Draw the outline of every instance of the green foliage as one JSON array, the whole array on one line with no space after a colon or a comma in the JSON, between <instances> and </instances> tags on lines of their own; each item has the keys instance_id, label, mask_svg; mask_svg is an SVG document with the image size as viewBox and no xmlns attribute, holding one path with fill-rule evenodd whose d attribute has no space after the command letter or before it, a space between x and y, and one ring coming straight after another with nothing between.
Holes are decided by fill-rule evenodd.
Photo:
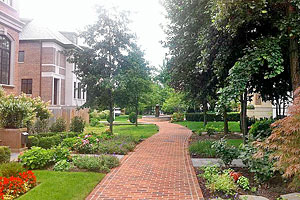
<instances>
[{"instance_id":1,"label":"green foliage","mask_svg":"<svg viewBox=\"0 0 300 200\"><path fill-rule=\"evenodd\" d=\"M111 170L110 169L115 167L119 165L119 160L115 157L103 155L98 157L94 156L79 156L74 158L74 162L73 160L75 166L81 169L85 169L89 171L91 171L107 173Z\"/></svg>"},{"instance_id":2,"label":"green foliage","mask_svg":"<svg viewBox=\"0 0 300 200\"><path fill-rule=\"evenodd\" d=\"M163 104L161 109L166 113L183 112L185 109L186 111L186 103L184 101L184 94L182 93L176 93L174 90L171 95L169 97Z\"/></svg>"},{"instance_id":3,"label":"green foliage","mask_svg":"<svg viewBox=\"0 0 300 200\"><path fill-rule=\"evenodd\" d=\"M40 148L41 147L32 147L32 149L26 151L22 154L19 155L20 162L21 162L23 166L27 167L29 169L42 169L44 168L53 162L53 151Z\"/></svg>"},{"instance_id":4,"label":"green foliage","mask_svg":"<svg viewBox=\"0 0 300 200\"><path fill-rule=\"evenodd\" d=\"M51 125L50 130L51 132L55 132L59 133L57 132L62 132L66 131L66 122L63 118L59 118L55 121L57 122L55 122Z\"/></svg>"},{"instance_id":5,"label":"green foliage","mask_svg":"<svg viewBox=\"0 0 300 200\"><path fill-rule=\"evenodd\" d=\"M61 160L57 162L54 166L53 170L56 171L68 171L73 167L72 164L73 163L68 162L65 160Z\"/></svg>"},{"instance_id":6,"label":"green foliage","mask_svg":"<svg viewBox=\"0 0 300 200\"><path fill-rule=\"evenodd\" d=\"M171 122L180 122L184 121L184 114L182 113L173 113L171 120Z\"/></svg>"},{"instance_id":7,"label":"green foliage","mask_svg":"<svg viewBox=\"0 0 300 200\"><path fill-rule=\"evenodd\" d=\"M189 150L192 155L196 155L205 158L212 158L216 157L216 152L214 148L212 148L213 142L214 141L208 140L202 140L204 141L200 141L193 143L189 146Z\"/></svg>"},{"instance_id":8,"label":"green foliage","mask_svg":"<svg viewBox=\"0 0 300 200\"><path fill-rule=\"evenodd\" d=\"M81 139L75 138L66 138L62 141L61 146L63 147L70 148L68 149L74 150L74 148L75 144Z\"/></svg>"},{"instance_id":9,"label":"green foliage","mask_svg":"<svg viewBox=\"0 0 300 200\"><path fill-rule=\"evenodd\" d=\"M70 125L70 131L79 133L83 133L85 126L85 122L82 117L75 116L74 119L73 117Z\"/></svg>"},{"instance_id":10,"label":"green foliage","mask_svg":"<svg viewBox=\"0 0 300 200\"><path fill-rule=\"evenodd\" d=\"M0 146L0 163L5 163L10 161L11 151L9 147L5 146Z\"/></svg>"},{"instance_id":11,"label":"green foliage","mask_svg":"<svg viewBox=\"0 0 300 200\"><path fill-rule=\"evenodd\" d=\"M20 173L24 172L25 170L22 165L23 164L21 164L17 162L7 162L9 163L4 163L0 165L0 176L3 177L10 178L12 176L17 177L19 174Z\"/></svg>"},{"instance_id":12,"label":"green foliage","mask_svg":"<svg viewBox=\"0 0 300 200\"><path fill-rule=\"evenodd\" d=\"M243 176L241 176L237 181L237 183L239 186L240 187L244 190L250 190L250 186L249 179Z\"/></svg>"},{"instance_id":13,"label":"green foliage","mask_svg":"<svg viewBox=\"0 0 300 200\"><path fill-rule=\"evenodd\" d=\"M101 124L99 120L100 119L94 118L90 118L90 126L95 127L101 126Z\"/></svg>"},{"instance_id":14,"label":"green foliage","mask_svg":"<svg viewBox=\"0 0 300 200\"><path fill-rule=\"evenodd\" d=\"M45 133L49 131L49 121L47 119L41 120L42 119L37 119L34 123L32 127L29 130L30 133L33 134Z\"/></svg>"},{"instance_id":15,"label":"green foliage","mask_svg":"<svg viewBox=\"0 0 300 200\"><path fill-rule=\"evenodd\" d=\"M41 147L45 149L49 149L55 146L60 144L61 140L60 136L58 135L56 136L46 137L42 137L38 139L39 141L37 145L35 145Z\"/></svg>"},{"instance_id":16,"label":"green foliage","mask_svg":"<svg viewBox=\"0 0 300 200\"><path fill-rule=\"evenodd\" d=\"M208 136L210 137L216 133L217 131L217 129L213 127L206 126L206 131Z\"/></svg>"},{"instance_id":17,"label":"green foliage","mask_svg":"<svg viewBox=\"0 0 300 200\"><path fill-rule=\"evenodd\" d=\"M238 148L237 150L237 148L233 146L229 146L227 142L223 137L221 140L214 142L213 146L212 146L215 150L217 155L221 158L225 165L230 165L232 163L233 159L237 159L240 153Z\"/></svg>"},{"instance_id":18,"label":"green foliage","mask_svg":"<svg viewBox=\"0 0 300 200\"><path fill-rule=\"evenodd\" d=\"M255 158L254 156L257 152L257 148L253 147L253 145L249 144L248 145L244 145L241 149L241 153L239 157L247 167L249 171L255 174L255 178L260 182L265 182L267 181L274 176L274 160L269 160L269 156L271 152L265 152L265 155L261 158Z\"/></svg>"},{"instance_id":19,"label":"green foliage","mask_svg":"<svg viewBox=\"0 0 300 200\"><path fill-rule=\"evenodd\" d=\"M54 162L57 162L63 160L70 160L71 158L71 154L68 148L60 146L58 146L52 149L53 151L53 158Z\"/></svg>"},{"instance_id":20,"label":"green foliage","mask_svg":"<svg viewBox=\"0 0 300 200\"><path fill-rule=\"evenodd\" d=\"M187 121L204 121L204 113L186 113L185 116ZM223 116L215 114L216 113L207 113L207 121L223 121ZM228 113L228 121L239 121L240 119L240 113L236 113L232 112L234 113Z\"/></svg>"},{"instance_id":21,"label":"green foliage","mask_svg":"<svg viewBox=\"0 0 300 200\"><path fill-rule=\"evenodd\" d=\"M134 124L135 123L136 123L137 118L135 117L137 117L135 112L133 112L129 114L128 118L130 122Z\"/></svg>"},{"instance_id":22,"label":"green foliage","mask_svg":"<svg viewBox=\"0 0 300 200\"><path fill-rule=\"evenodd\" d=\"M206 181L206 185L212 192L216 192L216 191L225 193L227 195L233 195L237 191L237 187L233 179L229 174L228 172L224 171L222 172L219 167L213 166L208 166L203 168L203 174L201 175Z\"/></svg>"},{"instance_id":23,"label":"green foliage","mask_svg":"<svg viewBox=\"0 0 300 200\"><path fill-rule=\"evenodd\" d=\"M261 139L263 140L271 135L272 131L271 126L271 124L275 122L274 121L273 119L262 119L264 120L257 121L252 125L250 131L249 129L249 133L253 138L254 140Z\"/></svg>"},{"instance_id":24,"label":"green foliage","mask_svg":"<svg viewBox=\"0 0 300 200\"><path fill-rule=\"evenodd\" d=\"M31 147L35 146L39 146L39 141L38 137L34 136L29 136L28 139L27 147L31 148Z\"/></svg>"}]
</instances>

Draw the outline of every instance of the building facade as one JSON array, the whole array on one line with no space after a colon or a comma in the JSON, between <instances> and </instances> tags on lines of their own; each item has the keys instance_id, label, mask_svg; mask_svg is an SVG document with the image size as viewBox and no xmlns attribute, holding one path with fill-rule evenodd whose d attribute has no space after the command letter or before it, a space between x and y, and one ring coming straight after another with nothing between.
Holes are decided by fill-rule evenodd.
<instances>
[{"instance_id":1,"label":"building facade","mask_svg":"<svg viewBox=\"0 0 300 200\"><path fill-rule=\"evenodd\" d=\"M81 87L80 81L79 81L74 73L75 68L75 64L68 62L64 52L71 48L78 48L77 43L76 34L69 32L58 32L51 30L36 23L32 20L23 20L24 26L22 31L20 34L20 38L18 55L19 79L20 87L18 87L18 93L24 93L28 95L32 95L34 97L40 96L45 101L50 103L52 109L64 107L78 107L83 105L86 100L86 94Z\"/></svg>"},{"instance_id":2,"label":"building facade","mask_svg":"<svg viewBox=\"0 0 300 200\"><path fill-rule=\"evenodd\" d=\"M19 34L22 30L24 24L20 21L19 17L18 6L18 2L15 0L0 0L0 86L2 86L7 93L17 94L17 90L19 83L19 72L17 67L17 63L19 47Z\"/></svg>"}]
</instances>

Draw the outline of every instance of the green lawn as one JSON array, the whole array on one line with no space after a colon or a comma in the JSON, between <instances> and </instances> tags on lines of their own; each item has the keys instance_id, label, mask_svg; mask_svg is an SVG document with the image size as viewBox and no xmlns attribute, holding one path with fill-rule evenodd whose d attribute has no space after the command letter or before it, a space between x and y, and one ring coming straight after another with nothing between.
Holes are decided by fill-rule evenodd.
<instances>
[{"instance_id":1,"label":"green lawn","mask_svg":"<svg viewBox=\"0 0 300 200\"><path fill-rule=\"evenodd\" d=\"M183 122L177 122L175 123L179 124L183 126L186 126L191 130L199 132L204 132L205 130L204 123L202 122L195 122L185 121ZM207 127L213 127L217 129L217 131L222 132L224 127L224 123L222 122L208 122ZM229 126L229 131L234 132L240 132L240 127L239 122L228 122Z\"/></svg>"},{"instance_id":2,"label":"green lawn","mask_svg":"<svg viewBox=\"0 0 300 200\"><path fill-rule=\"evenodd\" d=\"M227 142L229 145L234 146L238 148L240 145L241 144L243 143L243 139L228 139Z\"/></svg>"},{"instance_id":3,"label":"green lawn","mask_svg":"<svg viewBox=\"0 0 300 200\"><path fill-rule=\"evenodd\" d=\"M115 122L130 123L128 120L128 115L119 115L121 116L117 116L115 119ZM139 115L138 118L141 119L142 117L142 115Z\"/></svg>"},{"instance_id":4,"label":"green lawn","mask_svg":"<svg viewBox=\"0 0 300 200\"><path fill-rule=\"evenodd\" d=\"M83 200L95 187L100 181L104 178L105 174L98 173L84 172L57 172L51 171L39 170L34 172L37 178L37 181L41 183L17 200L67 200L65 199L72 200Z\"/></svg>"},{"instance_id":5,"label":"green lawn","mask_svg":"<svg viewBox=\"0 0 300 200\"><path fill-rule=\"evenodd\" d=\"M133 125L117 125L119 126L114 126L114 133L121 135L129 135L140 138L144 139L150 137L156 133L158 132L158 127L155 125L140 125L137 127ZM88 133L92 132L100 134L105 131L108 127L93 127L89 126L85 128L85 133Z\"/></svg>"}]
</instances>

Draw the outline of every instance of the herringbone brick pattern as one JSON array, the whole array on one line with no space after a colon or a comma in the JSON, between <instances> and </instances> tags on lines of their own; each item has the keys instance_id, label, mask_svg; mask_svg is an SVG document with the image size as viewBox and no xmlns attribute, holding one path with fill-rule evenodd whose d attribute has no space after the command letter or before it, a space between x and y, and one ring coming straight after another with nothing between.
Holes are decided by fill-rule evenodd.
<instances>
[{"instance_id":1,"label":"herringbone brick pattern","mask_svg":"<svg viewBox=\"0 0 300 200\"><path fill-rule=\"evenodd\" d=\"M189 199L194 200L203 199L202 193L200 188L187 150L188 144L188 139L191 135L191 131L181 126L165 122L156 123L160 129L159 133L155 135L138 145L134 152L123 158L121 166L111 171L101 182L87 198L87 200L92 200L101 199L105 200L144 199L167 199L172 200Z\"/></svg>"}]
</instances>

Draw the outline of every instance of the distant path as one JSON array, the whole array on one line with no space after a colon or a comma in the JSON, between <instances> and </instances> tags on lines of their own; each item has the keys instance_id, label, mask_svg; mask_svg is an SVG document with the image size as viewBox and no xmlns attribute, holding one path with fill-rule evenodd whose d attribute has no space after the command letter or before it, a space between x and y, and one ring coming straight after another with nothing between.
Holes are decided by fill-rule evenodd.
<instances>
[{"instance_id":1,"label":"distant path","mask_svg":"<svg viewBox=\"0 0 300 200\"><path fill-rule=\"evenodd\" d=\"M87 198L87 200L105 199L106 200L119 200L130 199L134 200L143 199L157 199L180 200L186 199L193 200L203 199L202 193L187 150L188 146L188 140L191 135L191 131L184 127L179 125L166 122L159 122L155 124L160 128L160 132L138 145L134 152L123 158L121 166L113 170L107 175Z\"/></svg>"}]
</instances>

